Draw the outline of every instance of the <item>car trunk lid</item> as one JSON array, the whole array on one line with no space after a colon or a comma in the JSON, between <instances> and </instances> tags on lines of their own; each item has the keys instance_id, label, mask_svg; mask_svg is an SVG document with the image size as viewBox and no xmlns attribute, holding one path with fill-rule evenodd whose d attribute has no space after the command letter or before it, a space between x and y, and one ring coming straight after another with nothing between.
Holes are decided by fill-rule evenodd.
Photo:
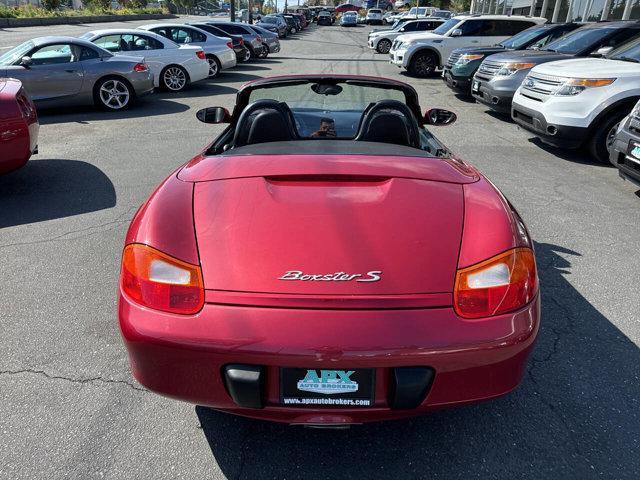
<instances>
[{"instance_id":1,"label":"car trunk lid","mask_svg":"<svg viewBox=\"0 0 640 480\"><path fill-rule=\"evenodd\" d=\"M416 171L408 166L417 160L405 159L405 167L383 169L380 165L351 164L350 170L341 162L338 169L327 159L314 161L303 171L291 167L286 175L274 159L259 161L251 167L240 168L240 163L253 159L236 159L236 165L224 169L224 161L211 170L203 171L194 191L194 217L205 288L222 292L248 292L283 295L348 296L419 296L452 291L462 233L463 211L462 183L471 180L455 170ZM192 171L180 176L195 178Z\"/></svg>"}]
</instances>

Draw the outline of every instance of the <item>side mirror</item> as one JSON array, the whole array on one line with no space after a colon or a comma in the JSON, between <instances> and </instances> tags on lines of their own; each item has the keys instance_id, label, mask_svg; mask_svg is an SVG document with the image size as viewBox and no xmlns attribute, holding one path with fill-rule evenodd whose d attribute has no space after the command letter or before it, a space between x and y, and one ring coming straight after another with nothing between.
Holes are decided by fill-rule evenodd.
<instances>
[{"instance_id":1,"label":"side mirror","mask_svg":"<svg viewBox=\"0 0 640 480\"><path fill-rule=\"evenodd\" d=\"M595 52L591 54L591 56L602 57L603 57L613 50L613 47L609 46L605 46L607 47L602 47L600 48Z\"/></svg>"},{"instance_id":2,"label":"side mirror","mask_svg":"<svg viewBox=\"0 0 640 480\"><path fill-rule=\"evenodd\" d=\"M32 61L31 57L27 56L25 56L21 58L20 65L27 69L31 67L32 65Z\"/></svg>"},{"instance_id":3,"label":"side mirror","mask_svg":"<svg viewBox=\"0 0 640 480\"><path fill-rule=\"evenodd\" d=\"M453 123L457 120L457 115L454 113L448 110L438 108L434 108L426 111L424 116L423 123L426 125L442 126L449 125Z\"/></svg>"},{"instance_id":4,"label":"side mirror","mask_svg":"<svg viewBox=\"0 0 640 480\"><path fill-rule=\"evenodd\" d=\"M461 29L456 29L454 30L453 30L450 36L453 37L457 37L462 36L462 32L463 33Z\"/></svg>"},{"instance_id":5,"label":"side mirror","mask_svg":"<svg viewBox=\"0 0 640 480\"><path fill-rule=\"evenodd\" d=\"M204 123L212 124L231 123L231 116L227 109L220 107L210 107L198 110L196 116L198 120Z\"/></svg>"}]
</instances>

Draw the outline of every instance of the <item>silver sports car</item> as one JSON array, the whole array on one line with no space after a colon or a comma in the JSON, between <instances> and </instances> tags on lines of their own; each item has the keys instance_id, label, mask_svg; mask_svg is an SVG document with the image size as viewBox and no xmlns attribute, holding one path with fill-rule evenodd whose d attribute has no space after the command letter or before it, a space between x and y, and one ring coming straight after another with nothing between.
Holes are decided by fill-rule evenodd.
<instances>
[{"instance_id":1,"label":"silver sports car","mask_svg":"<svg viewBox=\"0 0 640 480\"><path fill-rule=\"evenodd\" d=\"M121 110L128 107L136 97L151 92L153 88L153 76L143 57L114 55L90 42L72 37L52 36L33 39L21 44L0 56L0 77L12 77L20 80L38 107L43 107L94 103L97 106L106 110Z\"/></svg>"}]
</instances>

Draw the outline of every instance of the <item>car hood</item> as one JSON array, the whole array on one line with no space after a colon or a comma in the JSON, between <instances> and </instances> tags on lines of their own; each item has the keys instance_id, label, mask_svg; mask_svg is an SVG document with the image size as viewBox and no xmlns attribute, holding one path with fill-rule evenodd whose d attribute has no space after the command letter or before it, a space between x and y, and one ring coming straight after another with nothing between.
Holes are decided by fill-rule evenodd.
<instances>
[{"instance_id":1,"label":"car hood","mask_svg":"<svg viewBox=\"0 0 640 480\"><path fill-rule=\"evenodd\" d=\"M631 62L596 58L577 58L561 61L557 61L552 64L547 64L534 67L533 72L556 76L584 78L593 77L613 78L614 77L640 77L640 64Z\"/></svg>"},{"instance_id":2,"label":"car hood","mask_svg":"<svg viewBox=\"0 0 640 480\"><path fill-rule=\"evenodd\" d=\"M489 47L469 47L461 48L454 50L454 53L458 53L462 55L465 54L476 54L491 55L497 53L501 53L506 51L504 47L493 46Z\"/></svg>"},{"instance_id":3,"label":"car hood","mask_svg":"<svg viewBox=\"0 0 640 480\"><path fill-rule=\"evenodd\" d=\"M536 63L536 64L572 58L571 55L547 51L541 50L523 50L519 51L507 51L502 53L498 53L491 56L491 61L504 62L513 62Z\"/></svg>"},{"instance_id":4,"label":"car hood","mask_svg":"<svg viewBox=\"0 0 640 480\"><path fill-rule=\"evenodd\" d=\"M404 34L398 37L397 36L397 40L403 42L413 41L417 41L426 43L433 40L442 40L447 37L441 35L425 32L420 33Z\"/></svg>"},{"instance_id":5,"label":"car hood","mask_svg":"<svg viewBox=\"0 0 640 480\"><path fill-rule=\"evenodd\" d=\"M250 292L264 294L325 295L424 295L451 293L455 279L463 226L463 184L477 181L477 175L463 172L453 161L420 157L390 157L374 155L248 155L239 157L223 156L194 159L178 176L184 180L195 181L193 207L196 235L206 290L225 292Z\"/></svg>"}]
</instances>

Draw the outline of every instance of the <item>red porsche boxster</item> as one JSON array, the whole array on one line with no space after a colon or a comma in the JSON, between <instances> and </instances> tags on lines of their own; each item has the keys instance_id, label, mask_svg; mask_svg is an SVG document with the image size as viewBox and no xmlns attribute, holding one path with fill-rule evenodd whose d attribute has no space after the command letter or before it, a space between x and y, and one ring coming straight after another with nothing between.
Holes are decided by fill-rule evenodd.
<instances>
[{"instance_id":1,"label":"red porsche boxster","mask_svg":"<svg viewBox=\"0 0 640 480\"><path fill-rule=\"evenodd\" d=\"M415 89L401 82L372 77L311 75L262 79L246 85L238 92L234 112L218 107L198 111L200 121L229 125L209 147L165 180L135 215L125 240L119 290L119 321L134 375L141 384L162 395L240 415L295 424L335 426L416 415L434 409L488 399L507 393L519 385L539 327L540 301L532 241L519 215L501 193L473 167L454 157L427 128L453 122L455 114L435 108L422 115Z\"/></svg>"}]
</instances>

